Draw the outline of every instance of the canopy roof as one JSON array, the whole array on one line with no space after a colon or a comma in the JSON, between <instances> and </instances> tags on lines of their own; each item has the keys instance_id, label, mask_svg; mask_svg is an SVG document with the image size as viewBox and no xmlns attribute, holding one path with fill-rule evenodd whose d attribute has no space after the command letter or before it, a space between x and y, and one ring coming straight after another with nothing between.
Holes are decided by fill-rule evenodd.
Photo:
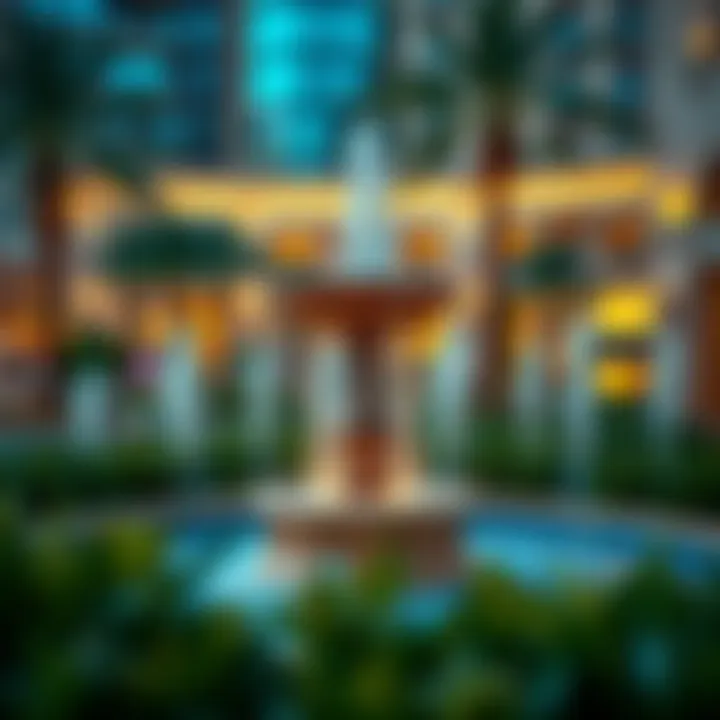
<instances>
[{"instance_id":1,"label":"canopy roof","mask_svg":"<svg viewBox=\"0 0 720 720\"><path fill-rule=\"evenodd\" d=\"M259 269L264 264L262 252L229 225L223 222L162 216L143 220L119 227L102 249L100 263L105 273L117 282L200 281L231 280Z\"/></svg>"},{"instance_id":2,"label":"canopy roof","mask_svg":"<svg viewBox=\"0 0 720 720\"><path fill-rule=\"evenodd\" d=\"M513 283L518 290L526 292L560 292L580 288L588 279L580 252L576 246L565 243L561 244L556 243L539 247L524 258L513 269Z\"/></svg>"}]
</instances>

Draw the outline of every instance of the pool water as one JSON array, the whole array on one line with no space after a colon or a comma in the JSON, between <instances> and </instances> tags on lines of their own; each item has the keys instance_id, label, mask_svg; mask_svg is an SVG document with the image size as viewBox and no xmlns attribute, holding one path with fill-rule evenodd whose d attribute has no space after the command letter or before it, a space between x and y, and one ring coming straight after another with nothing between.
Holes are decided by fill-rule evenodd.
<instances>
[{"instance_id":1,"label":"pool water","mask_svg":"<svg viewBox=\"0 0 720 720\"><path fill-rule=\"evenodd\" d=\"M522 583L541 584L570 580L594 583L604 583L621 577L643 560L653 555L659 555L682 577L690 581L703 578L720 565L720 542L715 538L701 538L673 531L617 522L587 522L555 517L543 517L531 512L489 510L476 513L461 526L461 551L468 565L498 568ZM246 610L264 612L278 607L293 594L294 585L270 571L272 547L268 533L260 522L248 517L234 519L226 518L188 523L174 529L172 545L175 563L198 563L201 568L200 594L203 601L237 604ZM409 614L416 612L423 617L441 610L452 599L453 587L423 588L424 603L406 609Z\"/></svg>"}]
</instances>

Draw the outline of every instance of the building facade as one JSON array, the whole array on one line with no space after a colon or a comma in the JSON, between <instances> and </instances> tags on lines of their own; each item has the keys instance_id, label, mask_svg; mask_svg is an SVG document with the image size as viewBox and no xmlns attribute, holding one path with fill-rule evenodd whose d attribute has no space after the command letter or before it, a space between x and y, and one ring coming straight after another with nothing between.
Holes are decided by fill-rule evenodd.
<instances>
[{"instance_id":1,"label":"building facade","mask_svg":"<svg viewBox=\"0 0 720 720\"><path fill-rule=\"evenodd\" d=\"M372 90L380 70L384 37L386 30L384 4L378 0L248 0L244 10L243 38L244 56L242 83L246 100L248 123L245 127L252 137L251 164L268 172L303 176L322 175L337 169L341 163L343 132L357 112L358 107Z\"/></svg>"},{"instance_id":2,"label":"building facade","mask_svg":"<svg viewBox=\"0 0 720 720\"><path fill-rule=\"evenodd\" d=\"M598 161L613 157L642 154L648 150L649 128L648 101L650 32L653 10L651 1L643 0L525 0L527 23L539 33L539 49L533 65L533 87L535 97L529 98L524 131L527 160L538 164Z\"/></svg>"},{"instance_id":3,"label":"building facade","mask_svg":"<svg viewBox=\"0 0 720 720\"><path fill-rule=\"evenodd\" d=\"M649 3L636 0L611 2L542 2L556 26L538 69L547 72L542 99L555 98L545 130L569 143L568 155L548 153L553 144L548 134L533 137L543 151L534 156L529 144L525 156L553 171L537 168L518 175L513 191L517 246L509 249L517 259L547 241L582 246L595 262L592 289L583 299L604 338L598 364L606 392L619 397L644 393L649 385L653 333L674 314L672 296L677 295L689 351L691 415L720 426L720 340L719 203L720 136L716 121L720 95L718 66L720 25L711 3L658 0L648 17ZM160 192L168 206L181 213L216 215L237 224L284 262L317 265L331 244L317 241L339 233L344 198L341 185L315 177L332 173L338 163L338 143L352 109L375 82L378 64L442 68L433 54L433 28L439 3L398 3L391 18L368 0L249 0L235 7L243 32L235 49L186 65L217 69L230 56L232 69L242 69L229 86L239 88L237 98L223 94L223 83L189 96L187 114L192 117L203 98L218 97L218 107L229 100L241 118L240 167L269 168L285 176L314 177L315 182L267 181L218 173L168 172L159 181ZM413 262L457 264L457 258L477 241L484 216L483 191L472 179L445 177L426 182L400 185L393 196L399 232ZM112 202L92 183L79 189L70 205L79 243L98 243L114 217ZM167 153L178 162L212 166L229 134L209 111L205 139ZM111 316L118 314L114 293L95 278L78 277L74 289L77 318L84 322L87 309ZM583 97L592 88L601 108L620 106L620 114L637 133L614 135L614 125L579 116L573 98ZM518 350L547 324L535 321L539 299L516 302ZM213 3L188 3L184 12L220 12ZM381 49L387 31L399 55L388 60ZM15 333L30 348L25 320L17 320ZM172 67L173 52L157 52L166 69ZM646 160L617 162L617 156L641 153ZM206 45L223 45L213 29ZM590 37L606 38L609 28L611 40L593 45ZM139 47L162 47L144 39ZM559 317L550 324L561 327L566 320ZM234 330L213 328L213 336ZM568 308L550 304L549 312ZM4 318L11 315L4 300Z\"/></svg>"}]
</instances>

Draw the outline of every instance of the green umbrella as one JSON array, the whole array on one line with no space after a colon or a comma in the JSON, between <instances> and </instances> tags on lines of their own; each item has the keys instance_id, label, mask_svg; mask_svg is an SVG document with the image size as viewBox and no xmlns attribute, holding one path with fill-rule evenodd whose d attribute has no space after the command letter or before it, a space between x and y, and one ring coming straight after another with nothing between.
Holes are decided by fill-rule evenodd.
<instances>
[{"instance_id":1,"label":"green umbrella","mask_svg":"<svg viewBox=\"0 0 720 720\"><path fill-rule=\"evenodd\" d=\"M564 243L544 246L533 251L514 268L512 279L516 288L522 292L563 292L578 288L582 285L585 277L581 255L578 249L568 244Z\"/></svg>"},{"instance_id":2,"label":"green umbrella","mask_svg":"<svg viewBox=\"0 0 720 720\"><path fill-rule=\"evenodd\" d=\"M229 225L219 221L190 219L171 217L156 217L120 227L112 235L102 251L100 261L104 272L114 280L123 283L175 281L209 281L228 280L260 269L266 264L261 251Z\"/></svg>"}]
</instances>

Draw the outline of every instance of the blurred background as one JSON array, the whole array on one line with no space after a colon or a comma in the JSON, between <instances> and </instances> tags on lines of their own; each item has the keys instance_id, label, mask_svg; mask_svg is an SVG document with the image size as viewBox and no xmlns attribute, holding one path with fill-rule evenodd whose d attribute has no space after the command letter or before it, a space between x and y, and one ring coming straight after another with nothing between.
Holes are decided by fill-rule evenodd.
<instances>
[{"instance_id":1,"label":"blurred background","mask_svg":"<svg viewBox=\"0 0 720 720\"><path fill-rule=\"evenodd\" d=\"M720 662L713 577L719 542L720 469L720 6L713 0L6 0L0 3L0 486L9 517L0 553L7 573L6 630L30 599L32 619L54 612L52 623L17 625L7 661L0 659L0 706L16 717L92 717L114 697L132 698L126 710L141 717L235 717L252 697L247 717L268 717L272 684L307 717L572 717L578 706L589 717L706 717L716 701ZM387 648L372 618L396 607L397 592L380 568L343 589L311 588L292 607L286 633L297 638L306 664L287 664L287 651L245 629L234 631L238 597L274 609L281 593L265 589L254 559L262 532L242 496L272 474L293 483L309 465L319 432L339 411L343 378L281 300L292 282L336 269L364 171L352 162L353 133L368 122L375 130L383 166L378 185L399 273L445 279L452 299L392 338L402 361L402 390L412 399L412 430L429 475L462 477L479 509L459 532L474 565L500 565L505 578L467 572L447 613L420 636L400 633ZM232 620L184 612L207 583L227 588ZM599 602L588 616L573 590L546 597L548 577L569 576ZM158 620L169 623L122 656L118 629ZM199 579L167 565L188 544L204 558ZM426 715L406 698L420 698L426 670L443 689ZM129 586L146 599L120 625L113 614ZM114 557L102 581L85 576L94 552ZM107 531L106 517L135 522L137 510L151 530ZM77 554L70 538L88 524L102 535ZM87 660L97 650L115 673L91 680ZM208 652L201 680L176 657ZM65 549L54 560L42 537L59 532ZM601 602L595 586L610 574L622 580ZM668 551L662 569L643 560L659 546ZM44 705L21 689L42 681ZM84 620L67 610L78 597L87 609ZM78 665L65 676L59 669L74 652ZM440 651L440 626L455 640ZM580 626L588 643L566 643ZM329 657L354 658L339 670ZM333 672L346 673L332 696ZM343 605L349 587L360 605ZM232 690L239 666L246 683Z\"/></svg>"},{"instance_id":2,"label":"blurred background","mask_svg":"<svg viewBox=\"0 0 720 720\"><path fill-rule=\"evenodd\" d=\"M489 380L477 382L478 404L505 410L512 394L510 378L529 356L539 353L549 390L556 390L566 377L568 324L574 315L592 316L594 385L602 399L645 400L661 382L663 362L652 355L665 330L678 336L688 370L676 372L675 413L685 421L711 428L720 418L716 365L712 228L717 195L714 118L717 30L711 3L691 3L679 10L643 2L526 2L483 21L474 2L151 2L30 0L5 4L20 8L32 38L10 32L4 40L4 124L2 271L3 422L8 428L43 425L42 415L60 412L55 364L63 346L92 326L111 333L133 359L162 345L178 311L162 275L183 274L185 301L181 313L200 338L203 365L212 374L229 363L238 338L268 325L263 297L248 267L218 283L209 269L156 267L141 283L131 269L107 268L98 259L113 232L162 214L184 222L210 221L279 264L314 268L328 262L341 230L344 202L343 157L348 129L364 114L382 115L393 179L391 209L407 264L450 267L476 307L467 312Z\"/></svg>"}]
</instances>

